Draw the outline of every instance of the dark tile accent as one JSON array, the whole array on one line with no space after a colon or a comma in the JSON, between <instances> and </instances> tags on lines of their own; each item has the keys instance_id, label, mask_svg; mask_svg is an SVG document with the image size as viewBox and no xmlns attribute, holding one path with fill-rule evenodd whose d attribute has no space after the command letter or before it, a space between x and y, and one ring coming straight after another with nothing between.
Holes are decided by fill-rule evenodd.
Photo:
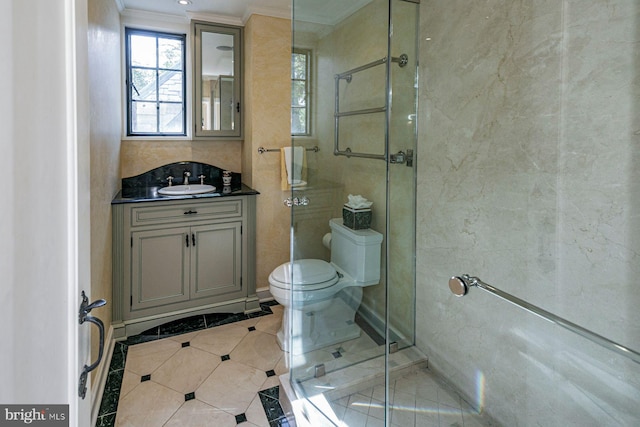
<instances>
[{"instance_id":1,"label":"dark tile accent","mask_svg":"<svg viewBox=\"0 0 640 427\"><path fill-rule=\"evenodd\" d=\"M143 334L128 337L126 341L123 342L126 346L133 345L159 340L159 337L157 333L154 335L141 335Z\"/></svg>"},{"instance_id":2,"label":"dark tile accent","mask_svg":"<svg viewBox=\"0 0 640 427\"><path fill-rule=\"evenodd\" d=\"M141 382L143 382L150 381L151 379L151 374L146 374L148 375L143 375L141 378Z\"/></svg>"},{"instance_id":3,"label":"dark tile accent","mask_svg":"<svg viewBox=\"0 0 640 427\"><path fill-rule=\"evenodd\" d=\"M235 416L236 422L238 424L248 421L247 420L245 413L243 413Z\"/></svg>"},{"instance_id":4,"label":"dark tile accent","mask_svg":"<svg viewBox=\"0 0 640 427\"><path fill-rule=\"evenodd\" d=\"M271 300L273 301L268 301L260 303L261 308L262 308L264 311L266 307L269 307L279 305L279 303L275 300Z\"/></svg>"},{"instance_id":5,"label":"dark tile accent","mask_svg":"<svg viewBox=\"0 0 640 427\"><path fill-rule=\"evenodd\" d=\"M254 331L257 329L253 326L249 327L248 326L248 330L250 331Z\"/></svg>"},{"instance_id":6,"label":"dark tile accent","mask_svg":"<svg viewBox=\"0 0 640 427\"><path fill-rule=\"evenodd\" d=\"M225 361L230 360L230 355L225 355L221 356L221 361Z\"/></svg>"},{"instance_id":7,"label":"dark tile accent","mask_svg":"<svg viewBox=\"0 0 640 427\"><path fill-rule=\"evenodd\" d=\"M217 313L210 314L204 314L205 319L206 327L207 328L233 323L243 320L247 318L245 314L239 314Z\"/></svg>"},{"instance_id":8,"label":"dark tile accent","mask_svg":"<svg viewBox=\"0 0 640 427\"><path fill-rule=\"evenodd\" d=\"M166 338L186 333L202 330L206 328L205 318L204 315L197 315L182 319L181 319L164 324L159 327L159 339Z\"/></svg>"},{"instance_id":9,"label":"dark tile accent","mask_svg":"<svg viewBox=\"0 0 640 427\"><path fill-rule=\"evenodd\" d=\"M182 348L188 347L190 346L190 342L184 342L180 345L182 345Z\"/></svg>"},{"instance_id":10,"label":"dark tile accent","mask_svg":"<svg viewBox=\"0 0 640 427\"><path fill-rule=\"evenodd\" d=\"M100 408L98 414L103 415L117 412L119 396L124 372L123 368L119 370L109 372L106 381Z\"/></svg>"},{"instance_id":11,"label":"dark tile accent","mask_svg":"<svg viewBox=\"0 0 640 427\"><path fill-rule=\"evenodd\" d=\"M265 372L267 376L267 377L271 377L276 375L275 371L273 370L269 370Z\"/></svg>"},{"instance_id":12,"label":"dark tile accent","mask_svg":"<svg viewBox=\"0 0 640 427\"><path fill-rule=\"evenodd\" d=\"M124 369L128 347L127 345L120 342L115 343L109 370L110 371Z\"/></svg>"},{"instance_id":13,"label":"dark tile accent","mask_svg":"<svg viewBox=\"0 0 640 427\"><path fill-rule=\"evenodd\" d=\"M116 412L101 416L100 415L97 419L96 423L96 427L113 427L115 424Z\"/></svg>"},{"instance_id":14,"label":"dark tile accent","mask_svg":"<svg viewBox=\"0 0 640 427\"><path fill-rule=\"evenodd\" d=\"M258 392L259 397L263 406L265 413L270 424L274 421L280 420L284 418L284 413L278 399L279 393L279 386L276 386L269 389L266 389ZM277 425L289 425L287 424L274 424Z\"/></svg>"},{"instance_id":15,"label":"dark tile accent","mask_svg":"<svg viewBox=\"0 0 640 427\"><path fill-rule=\"evenodd\" d=\"M195 392L192 392L185 394L185 402L188 401L195 399Z\"/></svg>"},{"instance_id":16,"label":"dark tile accent","mask_svg":"<svg viewBox=\"0 0 640 427\"><path fill-rule=\"evenodd\" d=\"M278 419L269 421L269 426L272 427L290 427L291 425L286 418L284 416Z\"/></svg>"},{"instance_id":17,"label":"dark tile accent","mask_svg":"<svg viewBox=\"0 0 640 427\"><path fill-rule=\"evenodd\" d=\"M332 356L337 359L338 358L342 357L342 354L338 351L332 353Z\"/></svg>"}]
</instances>

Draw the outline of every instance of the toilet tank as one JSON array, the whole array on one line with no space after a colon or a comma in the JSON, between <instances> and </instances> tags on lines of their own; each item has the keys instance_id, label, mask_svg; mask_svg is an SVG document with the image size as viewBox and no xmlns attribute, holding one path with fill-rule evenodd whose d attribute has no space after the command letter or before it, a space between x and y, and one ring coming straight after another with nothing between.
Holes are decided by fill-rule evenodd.
<instances>
[{"instance_id":1,"label":"toilet tank","mask_svg":"<svg viewBox=\"0 0 640 427\"><path fill-rule=\"evenodd\" d=\"M343 225L342 218L334 218L329 221L331 230L331 262L343 270L357 282L361 282L364 285L370 285L379 283L380 277L381 250L382 234L370 229L360 230L353 230Z\"/></svg>"}]
</instances>

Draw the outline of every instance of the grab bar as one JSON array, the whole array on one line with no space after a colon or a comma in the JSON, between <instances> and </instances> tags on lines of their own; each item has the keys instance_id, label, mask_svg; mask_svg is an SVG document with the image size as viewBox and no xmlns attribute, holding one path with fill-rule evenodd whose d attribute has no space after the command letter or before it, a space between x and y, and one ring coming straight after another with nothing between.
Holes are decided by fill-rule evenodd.
<instances>
[{"instance_id":1,"label":"grab bar","mask_svg":"<svg viewBox=\"0 0 640 427\"><path fill-rule=\"evenodd\" d=\"M523 300L483 282L478 278L466 274L461 276L454 276L449 279L449 288L456 296L461 297L467 294L470 287L477 287L519 307L550 322L562 327L610 350L626 357L637 363L640 363L640 353L606 338L558 316Z\"/></svg>"}]
</instances>

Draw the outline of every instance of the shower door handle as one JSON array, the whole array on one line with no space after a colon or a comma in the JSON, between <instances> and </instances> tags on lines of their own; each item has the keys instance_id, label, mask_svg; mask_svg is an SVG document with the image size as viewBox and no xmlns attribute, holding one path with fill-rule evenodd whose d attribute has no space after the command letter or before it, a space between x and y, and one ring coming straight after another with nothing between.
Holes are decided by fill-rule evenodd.
<instances>
[{"instance_id":1,"label":"shower door handle","mask_svg":"<svg viewBox=\"0 0 640 427\"><path fill-rule=\"evenodd\" d=\"M407 149L405 154L405 152L401 150L395 154L389 154L389 163L396 164L406 164L407 167L413 167L413 161L414 153L413 149Z\"/></svg>"},{"instance_id":2,"label":"shower door handle","mask_svg":"<svg viewBox=\"0 0 640 427\"><path fill-rule=\"evenodd\" d=\"M288 198L283 201L283 204L288 207L297 206L306 206L310 203L310 199L305 196L300 197L302 198L294 197L296 198Z\"/></svg>"}]
</instances>

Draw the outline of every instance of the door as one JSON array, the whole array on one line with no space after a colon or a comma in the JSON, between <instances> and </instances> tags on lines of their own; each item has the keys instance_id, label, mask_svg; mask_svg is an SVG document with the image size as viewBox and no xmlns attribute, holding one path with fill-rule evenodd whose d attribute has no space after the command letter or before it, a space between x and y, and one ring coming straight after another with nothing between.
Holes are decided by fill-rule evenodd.
<instances>
[{"instance_id":1,"label":"door","mask_svg":"<svg viewBox=\"0 0 640 427\"><path fill-rule=\"evenodd\" d=\"M131 265L131 290L132 294L131 307L132 311L185 301L189 300L189 269L191 248L195 242L192 238L190 227L176 227L136 232L132 232Z\"/></svg>"},{"instance_id":2,"label":"door","mask_svg":"<svg viewBox=\"0 0 640 427\"><path fill-rule=\"evenodd\" d=\"M77 323L81 289L90 292L89 234L89 201L88 92L86 84L86 43L87 9L86 0L65 0L60 2L31 1L3 3L0 21L1 54L6 63L0 74L0 126L3 130L0 147L6 170L0 217L0 237L6 248L0 260L0 319L2 326L0 360L6 374L0 384L0 401L4 404L37 405L68 405L67 415L71 426L90 426L91 386L85 399L78 397L78 379L83 366L90 363L90 326Z\"/></svg>"},{"instance_id":3,"label":"door","mask_svg":"<svg viewBox=\"0 0 640 427\"><path fill-rule=\"evenodd\" d=\"M215 296L224 296L224 300L243 296L242 281L242 248L241 239L242 221L237 222L196 226L191 228L193 246L191 256L191 298L199 298Z\"/></svg>"}]
</instances>

